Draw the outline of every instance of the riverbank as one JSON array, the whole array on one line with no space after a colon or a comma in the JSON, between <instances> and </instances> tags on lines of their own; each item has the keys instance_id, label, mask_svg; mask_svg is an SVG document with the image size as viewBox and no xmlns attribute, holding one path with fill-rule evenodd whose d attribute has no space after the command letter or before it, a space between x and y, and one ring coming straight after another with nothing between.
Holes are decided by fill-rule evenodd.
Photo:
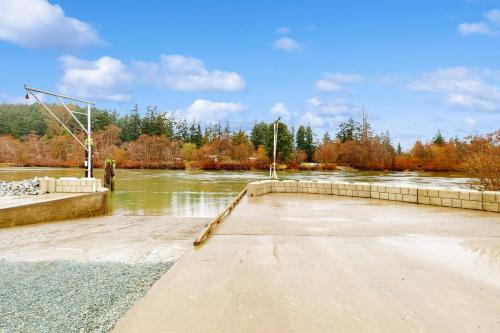
<instances>
[{"instance_id":1,"label":"riverbank","mask_svg":"<svg viewBox=\"0 0 500 333\"><path fill-rule=\"evenodd\" d=\"M161 215L181 217L215 217L249 182L269 179L269 171L211 171L189 170L156 170L116 169L116 188L109 196L110 204L108 214L115 215ZM356 182L383 183L388 185L434 187L456 189L469 189L469 183L475 180L461 173L401 172L332 171L300 171L296 172L278 171L279 179L307 180L335 182ZM81 177L85 174L83 169L71 168L0 168L0 180L9 181L27 179L37 177ZM95 169L95 177L103 180L103 169Z\"/></svg>"}]
</instances>

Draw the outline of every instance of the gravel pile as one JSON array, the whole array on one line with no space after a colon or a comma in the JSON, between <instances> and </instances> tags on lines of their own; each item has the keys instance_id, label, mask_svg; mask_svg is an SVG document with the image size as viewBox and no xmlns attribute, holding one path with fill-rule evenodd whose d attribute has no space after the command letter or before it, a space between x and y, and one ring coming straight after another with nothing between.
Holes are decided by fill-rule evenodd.
<instances>
[{"instance_id":1,"label":"gravel pile","mask_svg":"<svg viewBox=\"0 0 500 333\"><path fill-rule=\"evenodd\" d=\"M19 181L8 182L4 182L0 181L0 196L6 196L27 195L25 194L34 195L41 194L39 185L39 180L35 178L36 179L31 179Z\"/></svg>"},{"instance_id":2,"label":"gravel pile","mask_svg":"<svg viewBox=\"0 0 500 333\"><path fill-rule=\"evenodd\" d=\"M154 282L171 267L172 262L127 264L112 262L103 263L89 262L57 261L32 263L0 261L0 333L18 332L108 332L116 322L138 299L142 297Z\"/></svg>"}]
</instances>

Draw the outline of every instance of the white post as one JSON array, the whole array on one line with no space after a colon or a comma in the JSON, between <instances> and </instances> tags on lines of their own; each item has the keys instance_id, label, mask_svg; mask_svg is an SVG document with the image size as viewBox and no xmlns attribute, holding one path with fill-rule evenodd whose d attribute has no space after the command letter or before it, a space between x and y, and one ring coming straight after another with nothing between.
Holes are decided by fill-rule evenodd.
<instances>
[{"instance_id":1,"label":"white post","mask_svg":"<svg viewBox=\"0 0 500 333\"><path fill-rule=\"evenodd\" d=\"M273 137L274 141L273 150L273 161L271 175L271 179L278 179L278 177L276 171L276 161L277 143L278 125L280 118L279 118L275 121L274 125L273 130Z\"/></svg>"},{"instance_id":2,"label":"white post","mask_svg":"<svg viewBox=\"0 0 500 333\"><path fill-rule=\"evenodd\" d=\"M91 127L91 109L90 104L87 104L87 119L88 125L87 123L88 143L88 149L87 170L88 170L87 174L87 178L91 178L92 166L93 161L92 160L92 148Z\"/></svg>"}]
</instances>

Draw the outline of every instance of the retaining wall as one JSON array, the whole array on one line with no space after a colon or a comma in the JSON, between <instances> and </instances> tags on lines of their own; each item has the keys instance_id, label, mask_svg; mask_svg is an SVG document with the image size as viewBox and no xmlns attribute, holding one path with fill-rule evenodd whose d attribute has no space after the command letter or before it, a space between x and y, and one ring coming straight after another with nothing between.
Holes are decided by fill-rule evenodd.
<instances>
[{"instance_id":1,"label":"retaining wall","mask_svg":"<svg viewBox=\"0 0 500 333\"><path fill-rule=\"evenodd\" d=\"M359 183L298 181L290 180L279 181L275 180L267 180L248 184L247 189L248 196L258 196L270 193L301 193L335 195L344 196L369 198L394 201L458 208L481 210L500 213L500 192L467 190L452 190L429 188L406 187L387 185Z\"/></svg>"},{"instance_id":2,"label":"retaining wall","mask_svg":"<svg viewBox=\"0 0 500 333\"><path fill-rule=\"evenodd\" d=\"M74 195L67 195L67 197L60 197L53 199L42 200L39 202L29 203L0 209L0 227L7 227L54 221L80 217L86 217L102 215L106 214L108 210L108 189L104 189L95 193L85 193Z\"/></svg>"},{"instance_id":3,"label":"retaining wall","mask_svg":"<svg viewBox=\"0 0 500 333\"><path fill-rule=\"evenodd\" d=\"M38 179L40 183L40 189L42 193L92 193L100 191L102 187L102 183L100 179L92 178L62 177L58 179L46 177Z\"/></svg>"}]
</instances>

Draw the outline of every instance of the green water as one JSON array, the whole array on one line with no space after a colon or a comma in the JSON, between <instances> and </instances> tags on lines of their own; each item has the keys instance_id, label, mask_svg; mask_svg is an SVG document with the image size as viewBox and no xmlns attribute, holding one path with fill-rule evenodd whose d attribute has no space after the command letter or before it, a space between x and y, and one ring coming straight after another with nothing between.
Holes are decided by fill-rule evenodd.
<instances>
[{"instance_id":1,"label":"green water","mask_svg":"<svg viewBox=\"0 0 500 333\"><path fill-rule=\"evenodd\" d=\"M267 172L230 171L140 170L118 170L116 177L116 189L111 195L111 208L110 213L114 215L166 215L184 217L213 217L219 212L251 181L267 179ZM373 182L403 185L410 185L455 188L468 188L467 184L471 179L467 178L460 174L446 173L392 172L318 172L279 173L280 179L292 179L359 182ZM80 169L47 168L0 168L0 180L5 181L19 180L43 176L56 177L73 176L82 178L84 171ZM95 176L101 178L103 174L102 170L96 170Z\"/></svg>"}]
</instances>

